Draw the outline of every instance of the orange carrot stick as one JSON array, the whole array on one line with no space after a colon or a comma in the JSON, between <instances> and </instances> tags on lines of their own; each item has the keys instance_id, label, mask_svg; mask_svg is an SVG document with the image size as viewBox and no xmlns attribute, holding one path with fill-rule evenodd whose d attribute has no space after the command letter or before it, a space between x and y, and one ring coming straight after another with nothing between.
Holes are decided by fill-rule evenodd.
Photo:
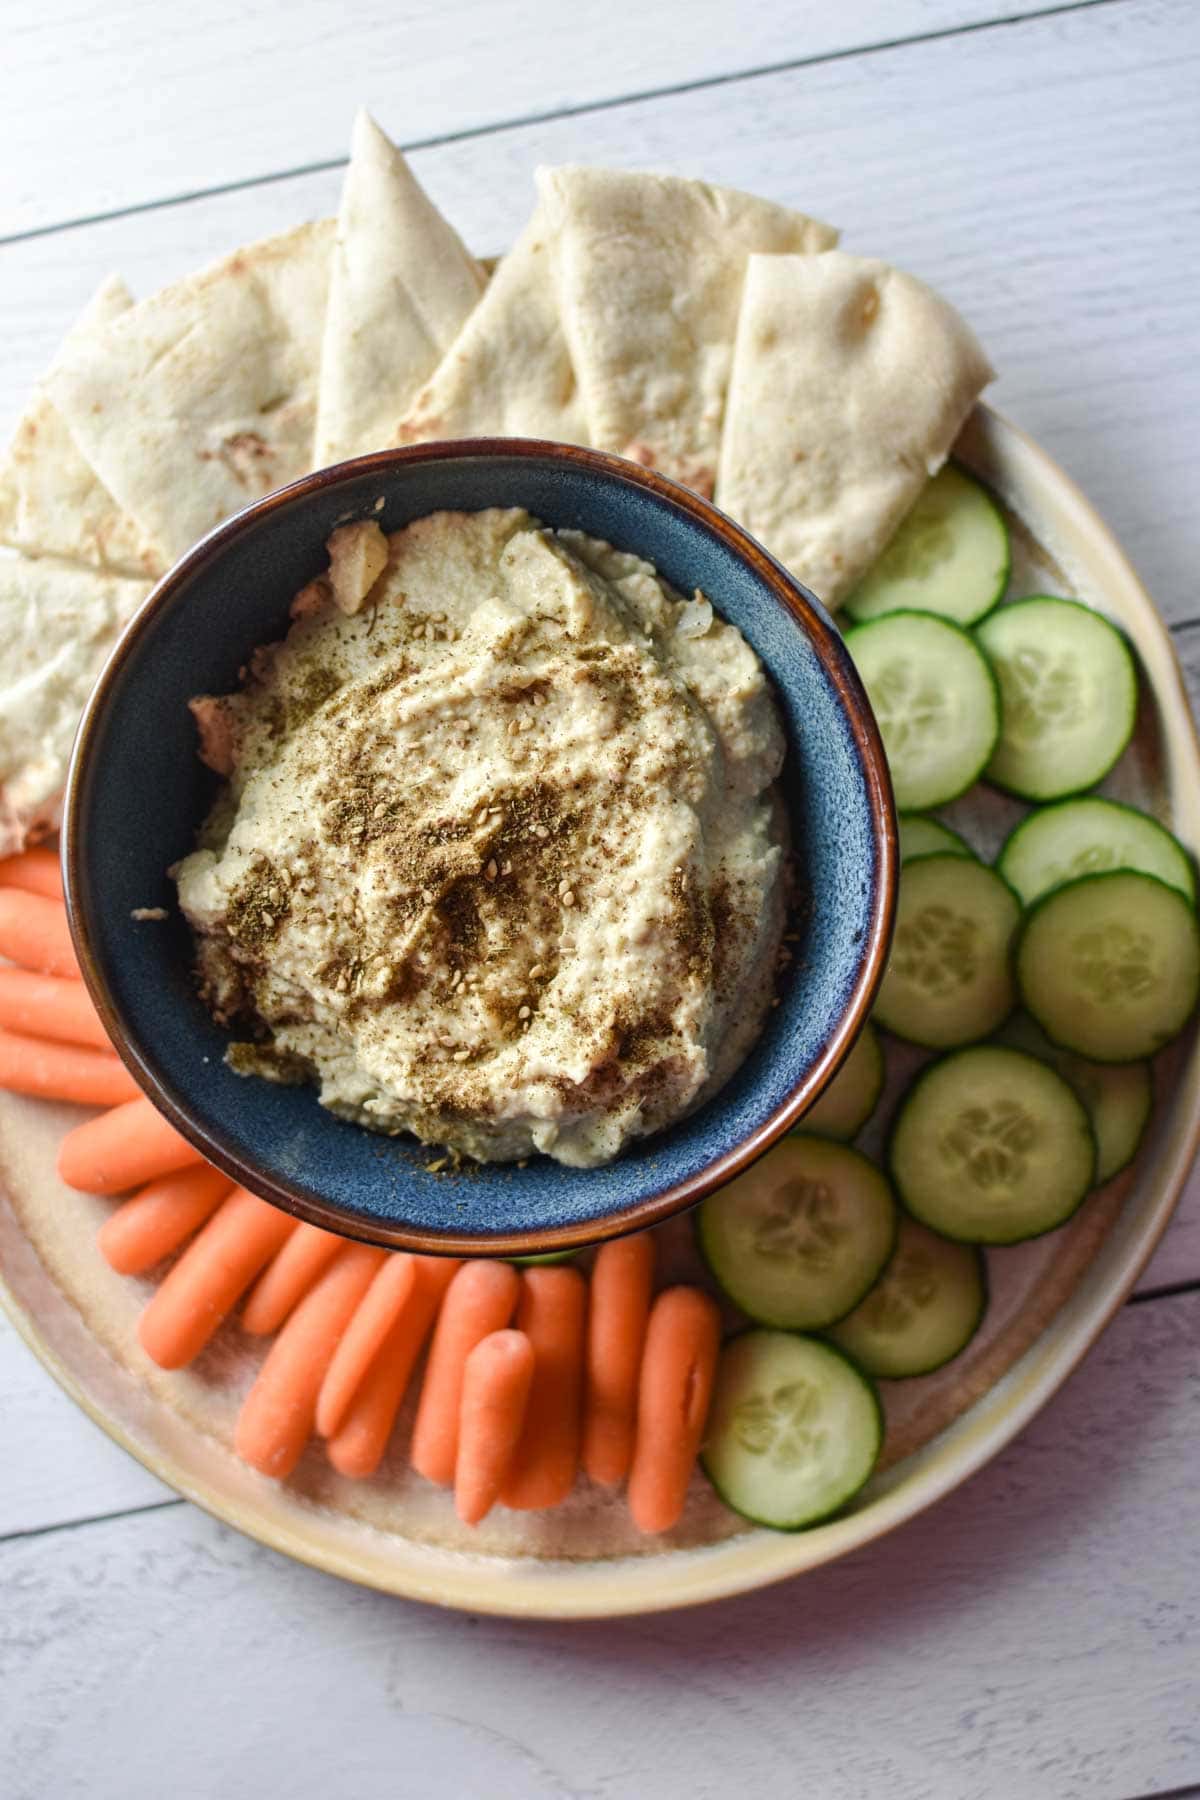
<instances>
[{"instance_id":1,"label":"orange carrot stick","mask_svg":"<svg viewBox=\"0 0 1200 1800\"><path fill-rule=\"evenodd\" d=\"M210 1217L233 1187L228 1177L204 1163L150 1183L111 1214L98 1233L98 1247L111 1267L121 1274L140 1275L177 1249Z\"/></svg>"},{"instance_id":2,"label":"orange carrot stick","mask_svg":"<svg viewBox=\"0 0 1200 1800\"><path fill-rule=\"evenodd\" d=\"M416 1281L408 1301L360 1385L327 1448L330 1461L339 1472L350 1478L364 1478L374 1473L382 1459L399 1410L409 1386L413 1368L431 1330L447 1288L461 1265L450 1259L418 1257Z\"/></svg>"},{"instance_id":3,"label":"orange carrot stick","mask_svg":"<svg viewBox=\"0 0 1200 1800\"><path fill-rule=\"evenodd\" d=\"M166 1174L202 1161L201 1153L189 1143L160 1115L149 1099L143 1096L125 1103L68 1131L61 1141L57 1163L58 1175L67 1185L99 1195L117 1195Z\"/></svg>"},{"instance_id":4,"label":"orange carrot stick","mask_svg":"<svg viewBox=\"0 0 1200 1800\"><path fill-rule=\"evenodd\" d=\"M646 1533L666 1531L679 1520L708 1413L721 1335L720 1316L714 1300L696 1288L676 1287L659 1294L649 1316L639 1389L636 1436L628 1487L629 1508L639 1529Z\"/></svg>"},{"instance_id":5,"label":"orange carrot stick","mask_svg":"<svg viewBox=\"0 0 1200 1800\"><path fill-rule=\"evenodd\" d=\"M240 1412L233 1441L238 1454L262 1473L281 1479L293 1471L313 1430L317 1398L323 1377L341 1336L387 1252L363 1245L344 1243L338 1255L300 1303L276 1339Z\"/></svg>"},{"instance_id":6,"label":"orange carrot stick","mask_svg":"<svg viewBox=\"0 0 1200 1800\"><path fill-rule=\"evenodd\" d=\"M62 903L18 888L0 888L0 954L22 968L49 975L78 978L80 973Z\"/></svg>"},{"instance_id":7,"label":"orange carrot stick","mask_svg":"<svg viewBox=\"0 0 1200 1800\"><path fill-rule=\"evenodd\" d=\"M410 1455L412 1466L429 1480L447 1486L453 1483L457 1453L462 1377L467 1356L481 1339L508 1325L518 1298L521 1281L511 1263L477 1260L464 1263L447 1289L429 1355L414 1426Z\"/></svg>"},{"instance_id":8,"label":"orange carrot stick","mask_svg":"<svg viewBox=\"0 0 1200 1800\"><path fill-rule=\"evenodd\" d=\"M586 1391L581 1462L589 1477L600 1483L618 1483L626 1476L632 1455L640 1370L653 1283L655 1251L653 1236L645 1232L605 1243L598 1252L591 1274L586 1345Z\"/></svg>"},{"instance_id":9,"label":"orange carrot stick","mask_svg":"<svg viewBox=\"0 0 1200 1800\"><path fill-rule=\"evenodd\" d=\"M388 1256L378 1271L371 1286L345 1332L322 1385L316 1416L317 1430L325 1437L334 1437L360 1385L403 1312L412 1302L415 1288L422 1276L421 1259L402 1252ZM443 1288L452 1276L447 1274Z\"/></svg>"},{"instance_id":10,"label":"orange carrot stick","mask_svg":"<svg viewBox=\"0 0 1200 1800\"><path fill-rule=\"evenodd\" d=\"M14 968L0 968L0 1027L28 1036L111 1051L112 1044L82 982L78 980L42 975Z\"/></svg>"},{"instance_id":11,"label":"orange carrot stick","mask_svg":"<svg viewBox=\"0 0 1200 1800\"><path fill-rule=\"evenodd\" d=\"M63 883L58 855L46 848L34 848L0 860L0 886L18 888L44 897L61 901L63 894Z\"/></svg>"},{"instance_id":12,"label":"orange carrot stick","mask_svg":"<svg viewBox=\"0 0 1200 1800\"><path fill-rule=\"evenodd\" d=\"M587 1285L575 1267L526 1268L522 1278L522 1292L517 1324L531 1341L535 1356L535 1371L521 1436L500 1496L505 1506L526 1510L546 1509L563 1501L574 1484L579 1460Z\"/></svg>"},{"instance_id":13,"label":"orange carrot stick","mask_svg":"<svg viewBox=\"0 0 1200 1800\"><path fill-rule=\"evenodd\" d=\"M292 1218L241 1188L235 1188L167 1275L139 1321L138 1336L147 1354L164 1368L179 1368L191 1361L207 1343L249 1284L295 1227Z\"/></svg>"},{"instance_id":14,"label":"orange carrot stick","mask_svg":"<svg viewBox=\"0 0 1200 1800\"><path fill-rule=\"evenodd\" d=\"M52 1100L73 1102L82 1105L115 1106L136 1097L140 1091L136 1082L114 1053L21 1037L0 1030L0 1089Z\"/></svg>"},{"instance_id":15,"label":"orange carrot stick","mask_svg":"<svg viewBox=\"0 0 1200 1800\"><path fill-rule=\"evenodd\" d=\"M297 1305L312 1288L347 1240L336 1234L306 1223L298 1226L260 1277L245 1304L241 1321L243 1328L252 1335L268 1335L278 1331Z\"/></svg>"},{"instance_id":16,"label":"orange carrot stick","mask_svg":"<svg viewBox=\"0 0 1200 1800\"><path fill-rule=\"evenodd\" d=\"M464 1368L455 1477L455 1505L459 1516L466 1524L478 1524L494 1506L510 1468L523 1429L535 1368L534 1349L527 1335L517 1330L502 1330L483 1339L468 1355Z\"/></svg>"}]
</instances>

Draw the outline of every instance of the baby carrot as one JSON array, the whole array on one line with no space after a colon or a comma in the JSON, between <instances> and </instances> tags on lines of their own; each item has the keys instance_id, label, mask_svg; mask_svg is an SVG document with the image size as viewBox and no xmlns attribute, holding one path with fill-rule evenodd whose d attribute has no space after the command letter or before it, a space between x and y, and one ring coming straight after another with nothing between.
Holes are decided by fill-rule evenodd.
<instances>
[{"instance_id":1,"label":"baby carrot","mask_svg":"<svg viewBox=\"0 0 1200 1800\"><path fill-rule=\"evenodd\" d=\"M710 1297L696 1288L678 1287L662 1291L652 1307L648 1323L639 1389L636 1435L628 1488L629 1507L635 1522L642 1532L662 1532L675 1524L681 1515L710 1404L721 1333L719 1309Z\"/></svg>"},{"instance_id":2,"label":"baby carrot","mask_svg":"<svg viewBox=\"0 0 1200 1800\"><path fill-rule=\"evenodd\" d=\"M346 1330L323 1384L317 1408L317 1430L325 1437L334 1437L357 1390L401 1317L413 1302L415 1285L423 1281L436 1284L439 1300L460 1264L453 1259L425 1258L400 1253L387 1256Z\"/></svg>"},{"instance_id":3,"label":"baby carrot","mask_svg":"<svg viewBox=\"0 0 1200 1800\"><path fill-rule=\"evenodd\" d=\"M307 1223L298 1226L260 1277L245 1304L241 1321L243 1328L254 1335L268 1335L278 1331L297 1305L311 1289L346 1241L338 1235Z\"/></svg>"},{"instance_id":4,"label":"baby carrot","mask_svg":"<svg viewBox=\"0 0 1200 1800\"><path fill-rule=\"evenodd\" d=\"M160 1115L150 1100L143 1095L79 1125L66 1133L61 1141L57 1163L58 1175L67 1185L99 1195L118 1195L151 1180L202 1161L202 1155Z\"/></svg>"},{"instance_id":5,"label":"baby carrot","mask_svg":"<svg viewBox=\"0 0 1200 1800\"><path fill-rule=\"evenodd\" d=\"M49 898L61 901L63 893L61 870L58 856L52 851L43 847L31 849L0 860L0 886L17 888Z\"/></svg>"},{"instance_id":6,"label":"baby carrot","mask_svg":"<svg viewBox=\"0 0 1200 1800\"><path fill-rule=\"evenodd\" d=\"M653 1236L645 1232L605 1243L598 1252L591 1274L586 1345L586 1391L581 1462L589 1477L600 1483L619 1483L627 1474L632 1454L639 1377L653 1282L655 1251Z\"/></svg>"},{"instance_id":7,"label":"baby carrot","mask_svg":"<svg viewBox=\"0 0 1200 1800\"><path fill-rule=\"evenodd\" d=\"M233 1441L238 1454L262 1473L281 1479L292 1472L312 1432L319 1388L341 1336L387 1252L363 1245L344 1243L337 1256L293 1312L274 1343L240 1412Z\"/></svg>"},{"instance_id":8,"label":"baby carrot","mask_svg":"<svg viewBox=\"0 0 1200 1800\"><path fill-rule=\"evenodd\" d=\"M0 1089L41 1098L97 1106L116 1106L138 1096L140 1089L126 1068L112 1052L53 1043L0 1031Z\"/></svg>"},{"instance_id":9,"label":"baby carrot","mask_svg":"<svg viewBox=\"0 0 1200 1800\"><path fill-rule=\"evenodd\" d=\"M28 1036L109 1050L112 1044L82 982L78 980L37 974L14 968L0 968L0 1027Z\"/></svg>"},{"instance_id":10,"label":"baby carrot","mask_svg":"<svg viewBox=\"0 0 1200 1800\"><path fill-rule=\"evenodd\" d=\"M455 1505L459 1516L466 1524L478 1524L492 1508L498 1498L522 1432L536 1361L532 1344L522 1332L508 1329L488 1335L467 1356L463 1377L458 1448L455 1472Z\"/></svg>"},{"instance_id":11,"label":"baby carrot","mask_svg":"<svg viewBox=\"0 0 1200 1800\"><path fill-rule=\"evenodd\" d=\"M325 1375L317 1402L316 1429L324 1438L334 1436L360 1384L399 1317L411 1301L418 1278L416 1259L407 1253L389 1255L375 1274L371 1285L344 1332Z\"/></svg>"},{"instance_id":12,"label":"baby carrot","mask_svg":"<svg viewBox=\"0 0 1200 1800\"><path fill-rule=\"evenodd\" d=\"M235 1188L167 1275L139 1321L138 1336L144 1349L162 1368L177 1368L186 1365L202 1350L251 1281L295 1227L292 1218L241 1188Z\"/></svg>"},{"instance_id":13,"label":"baby carrot","mask_svg":"<svg viewBox=\"0 0 1200 1800\"><path fill-rule=\"evenodd\" d=\"M113 1269L122 1274L141 1274L178 1249L210 1216L233 1188L229 1178L205 1163L153 1181L115 1210L100 1229L97 1240L100 1251Z\"/></svg>"},{"instance_id":14,"label":"baby carrot","mask_svg":"<svg viewBox=\"0 0 1200 1800\"><path fill-rule=\"evenodd\" d=\"M416 1278L407 1303L357 1389L327 1450L331 1463L344 1476L362 1479L374 1473L383 1457L398 1412L407 1391L414 1366L431 1329L446 1290L460 1265L451 1259L415 1257Z\"/></svg>"},{"instance_id":15,"label":"baby carrot","mask_svg":"<svg viewBox=\"0 0 1200 1800\"><path fill-rule=\"evenodd\" d=\"M411 1465L429 1480L448 1487L453 1482L457 1452L462 1378L466 1358L479 1340L508 1325L518 1298L521 1281L511 1263L477 1260L464 1263L447 1289L430 1350L416 1416L410 1452Z\"/></svg>"},{"instance_id":16,"label":"baby carrot","mask_svg":"<svg viewBox=\"0 0 1200 1800\"><path fill-rule=\"evenodd\" d=\"M62 902L17 888L0 888L0 955L28 970L61 977L79 977L79 970Z\"/></svg>"},{"instance_id":17,"label":"baby carrot","mask_svg":"<svg viewBox=\"0 0 1200 1800\"><path fill-rule=\"evenodd\" d=\"M535 1368L523 1429L499 1497L506 1506L526 1510L548 1508L564 1500L574 1484L579 1458L587 1286L579 1271L569 1266L525 1269L517 1325L530 1338L535 1356Z\"/></svg>"}]
</instances>

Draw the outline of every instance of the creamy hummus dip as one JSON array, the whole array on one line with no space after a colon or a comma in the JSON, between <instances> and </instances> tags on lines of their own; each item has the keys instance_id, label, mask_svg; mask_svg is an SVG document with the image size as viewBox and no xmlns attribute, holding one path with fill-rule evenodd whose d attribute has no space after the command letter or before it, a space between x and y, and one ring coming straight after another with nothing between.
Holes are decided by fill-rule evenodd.
<instances>
[{"instance_id":1,"label":"creamy hummus dip","mask_svg":"<svg viewBox=\"0 0 1200 1800\"><path fill-rule=\"evenodd\" d=\"M785 747L775 704L757 656L701 595L685 602L644 561L574 532L547 530L521 510L431 515L386 539L374 523L344 527L331 542L331 571L297 596L287 639L256 653L239 694L194 703L205 759L229 777L192 853L175 869L182 908L197 934L203 991L216 1016L254 1039L230 1048L235 1068L318 1084L323 1105L376 1131L408 1133L486 1162L543 1152L567 1165L594 1166L687 1113L729 1077L759 1032L770 998L784 915L784 817L774 788Z\"/></svg>"}]
</instances>

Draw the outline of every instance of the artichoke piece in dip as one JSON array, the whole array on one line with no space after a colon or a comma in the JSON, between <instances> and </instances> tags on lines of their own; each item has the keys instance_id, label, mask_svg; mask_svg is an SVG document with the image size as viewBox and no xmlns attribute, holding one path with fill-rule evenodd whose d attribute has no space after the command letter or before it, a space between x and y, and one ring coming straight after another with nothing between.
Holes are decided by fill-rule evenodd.
<instances>
[{"instance_id":1,"label":"artichoke piece in dip","mask_svg":"<svg viewBox=\"0 0 1200 1800\"><path fill-rule=\"evenodd\" d=\"M228 778L192 853L175 869L181 905L196 934L203 992L216 1017L254 1041L231 1047L234 1068L319 1084L321 1103L364 1126L447 1146L481 1161L521 1159L538 1150L570 1166L596 1165L690 1111L730 1077L763 1026L783 924L785 826L775 786L785 746L774 700L757 656L701 595L684 602L645 561L573 532L547 530L520 509L424 517L385 540L375 523L341 529L364 534L360 547L339 536L330 572L297 595L287 639L257 652L240 693L194 702L205 758ZM339 569L375 574L338 592Z\"/></svg>"}]
</instances>

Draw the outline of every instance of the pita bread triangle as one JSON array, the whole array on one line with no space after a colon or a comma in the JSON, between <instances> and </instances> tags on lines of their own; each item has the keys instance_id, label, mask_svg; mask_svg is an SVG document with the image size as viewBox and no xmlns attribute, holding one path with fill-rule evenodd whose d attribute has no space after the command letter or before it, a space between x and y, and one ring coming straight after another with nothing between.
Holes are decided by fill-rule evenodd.
<instances>
[{"instance_id":1,"label":"pita bread triangle","mask_svg":"<svg viewBox=\"0 0 1200 1800\"><path fill-rule=\"evenodd\" d=\"M7 456L0 470L0 541L31 555L53 554L126 575L159 575L167 565L161 550L113 498L81 453L64 420L42 386L38 387L20 418ZM60 356L82 345L134 306L133 297L118 276L111 276L101 285L65 340Z\"/></svg>"},{"instance_id":2,"label":"pita bread triangle","mask_svg":"<svg viewBox=\"0 0 1200 1800\"><path fill-rule=\"evenodd\" d=\"M816 257L751 257L743 292L715 499L827 605L836 606L884 548L930 476L940 468L973 404L994 374L973 334L952 307L920 282L880 261L833 251Z\"/></svg>"},{"instance_id":3,"label":"pita bread triangle","mask_svg":"<svg viewBox=\"0 0 1200 1800\"><path fill-rule=\"evenodd\" d=\"M577 167L538 170L538 189L555 245L561 314L593 444L645 463L707 495L713 491L732 349L746 261L749 254L818 252L836 243L835 230L790 209L733 190L668 175Z\"/></svg>"},{"instance_id":4,"label":"pita bread triangle","mask_svg":"<svg viewBox=\"0 0 1200 1800\"><path fill-rule=\"evenodd\" d=\"M351 158L344 185L333 254L321 363L314 462L320 466L387 446L400 416L451 345L485 289L485 273L413 177L406 160L364 110L355 120Z\"/></svg>"},{"instance_id":5,"label":"pita bread triangle","mask_svg":"<svg viewBox=\"0 0 1200 1800\"><path fill-rule=\"evenodd\" d=\"M561 320L551 238L543 208L538 208L510 252L501 260L481 300L451 348L400 419L391 440L399 444L484 435L536 437L584 445L589 442L587 422Z\"/></svg>"},{"instance_id":6,"label":"pita bread triangle","mask_svg":"<svg viewBox=\"0 0 1200 1800\"><path fill-rule=\"evenodd\" d=\"M162 290L65 352L46 385L82 452L117 501L173 560L233 510L312 468L317 386L334 226L325 220L264 240Z\"/></svg>"},{"instance_id":7,"label":"pita bread triangle","mask_svg":"<svg viewBox=\"0 0 1200 1800\"><path fill-rule=\"evenodd\" d=\"M56 827L70 753L79 718L99 671L121 630L149 590L150 582L122 578L47 557L34 559L13 555L0 557L0 640L4 645L3 684L0 688L0 856L11 854Z\"/></svg>"}]
</instances>

